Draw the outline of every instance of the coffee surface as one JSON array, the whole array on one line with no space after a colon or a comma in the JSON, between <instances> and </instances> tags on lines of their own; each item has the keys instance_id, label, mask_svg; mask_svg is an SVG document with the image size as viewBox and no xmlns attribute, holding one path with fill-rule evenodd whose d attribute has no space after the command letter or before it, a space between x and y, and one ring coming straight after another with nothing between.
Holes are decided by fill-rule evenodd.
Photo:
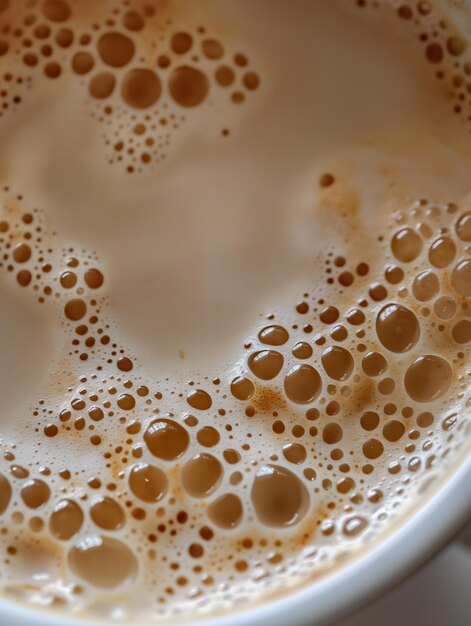
<instances>
[{"instance_id":1,"label":"coffee surface","mask_svg":"<svg viewBox=\"0 0 471 626\"><path fill-rule=\"evenodd\" d=\"M155 618L217 613L270 599L271 593L296 589L360 556L408 518L458 466L469 443L471 304L471 141L471 54L467 42L433 4L337 0L141 1L0 0L0 314L1 326L0 588L10 598L66 611L112 619Z\"/></svg>"}]
</instances>

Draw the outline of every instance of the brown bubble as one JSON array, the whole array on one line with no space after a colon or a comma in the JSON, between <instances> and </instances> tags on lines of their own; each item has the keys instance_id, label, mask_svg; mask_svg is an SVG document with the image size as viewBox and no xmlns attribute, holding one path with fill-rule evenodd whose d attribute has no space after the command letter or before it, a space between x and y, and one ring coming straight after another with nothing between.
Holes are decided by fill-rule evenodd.
<instances>
[{"instance_id":1,"label":"brown bubble","mask_svg":"<svg viewBox=\"0 0 471 626\"><path fill-rule=\"evenodd\" d=\"M364 430L369 431L376 429L379 424L380 419L378 414L373 411L367 411L361 415L360 422L361 426Z\"/></svg>"},{"instance_id":2,"label":"brown bubble","mask_svg":"<svg viewBox=\"0 0 471 626\"><path fill-rule=\"evenodd\" d=\"M362 262L357 265L356 270L357 274L360 276L365 276L368 274L370 269L368 264L364 262Z\"/></svg>"},{"instance_id":3,"label":"brown bubble","mask_svg":"<svg viewBox=\"0 0 471 626\"><path fill-rule=\"evenodd\" d=\"M305 342L299 342L295 344L292 350L292 354L298 359L302 360L307 359L311 357L313 353L313 349L311 345Z\"/></svg>"},{"instance_id":4,"label":"brown bubble","mask_svg":"<svg viewBox=\"0 0 471 626\"><path fill-rule=\"evenodd\" d=\"M410 228L403 228L394 235L391 242L391 248L394 255L399 261L406 263L412 262L420 255L423 245L422 240L418 234Z\"/></svg>"},{"instance_id":5,"label":"brown bubble","mask_svg":"<svg viewBox=\"0 0 471 626\"><path fill-rule=\"evenodd\" d=\"M429 43L426 48L425 53L427 60L434 64L442 63L443 58L443 50L440 44L436 43Z\"/></svg>"},{"instance_id":6,"label":"brown bubble","mask_svg":"<svg viewBox=\"0 0 471 626\"><path fill-rule=\"evenodd\" d=\"M322 437L324 442L330 445L337 443L341 441L343 437L343 431L340 425L334 422L326 425L323 429L322 433Z\"/></svg>"},{"instance_id":7,"label":"brown bubble","mask_svg":"<svg viewBox=\"0 0 471 626\"><path fill-rule=\"evenodd\" d=\"M212 405L212 399L210 395L205 391L201 389L197 389L189 392L187 396L187 401L189 405L193 408L197 410L208 410Z\"/></svg>"},{"instance_id":8,"label":"brown bubble","mask_svg":"<svg viewBox=\"0 0 471 626\"><path fill-rule=\"evenodd\" d=\"M209 90L209 83L205 74L198 69L188 66L181 66L174 69L171 74L169 80L169 88L170 94L176 103L183 107L194 107L200 105L207 97Z\"/></svg>"},{"instance_id":9,"label":"brown bubble","mask_svg":"<svg viewBox=\"0 0 471 626\"><path fill-rule=\"evenodd\" d=\"M132 40L127 36L117 32L108 32L101 36L97 44L98 53L105 64L115 68L121 68L130 62L134 55L135 51L135 46Z\"/></svg>"},{"instance_id":10,"label":"brown bubble","mask_svg":"<svg viewBox=\"0 0 471 626\"><path fill-rule=\"evenodd\" d=\"M84 520L84 516L82 510L78 504L72 500L65 499L59 501L55 506L50 518L49 525L49 530L54 537L62 541L67 541L79 532L82 526Z\"/></svg>"},{"instance_id":11,"label":"brown bubble","mask_svg":"<svg viewBox=\"0 0 471 626\"><path fill-rule=\"evenodd\" d=\"M359 326L365 322L365 314L359 309L354 308L347 311L345 316L346 320L351 324L355 326Z\"/></svg>"},{"instance_id":12,"label":"brown bubble","mask_svg":"<svg viewBox=\"0 0 471 626\"><path fill-rule=\"evenodd\" d=\"M157 60L157 64L160 68L165 69L170 66L171 61L170 60L167 55L159 55L158 59Z\"/></svg>"},{"instance_id":13,"label":"brown bubble","mask_svg":"<svg viewBox=\"0 0 471 626\"><path fill-rule=\"evenodd\" d=\"M355 537L359 535L368 525L368 521L364 517L358 516L353 516L346 519L343 524L342 530L344 535L348 537Z\"/></svg>"},{"instance_id":14,"label":"brown bubble","mask_svg":"<svg viewBox=\"0 0 471 626\"><path fill-rule=\"evenodd\" d=\"M88 410L88 414L90 418L94 421L100 421L104 418L104 414L103 410L99 407L95 406L91 406Z\"/></svg>"},{"instance_id":15,"label":"brown bubble","mask_svg":"<svg viewBox=\"0 0 471 626\"><path fill-rule=\"evenodd\" d=\"M22 287L26 287L30 284L32 279L32 275L30 271L28 270L22 270L18 272L17 276L17 280L18 284Z\"/></svg>"},{"instance_id":16,"label":"brown bubble","mask_svg":"<svg viewBox=\"0 0 471 626\"><path fill-rule=\"evenodd\" d=\"M234 62L237 66L241 67L245 67L248 63L248 59L244 54L240 53L236 53L234 56Z\"/></svg>"},{"instance_id":17,"label":"brown bubble","mask_svg":"<svg viewBox=\"0 0 471 626\"><path fill-rule=\"evenodd\" d=\"M319 317L321 322L327 324L331 324L335 323L338 319L340 314L337 308L332 306L329 306L322 310Z\"/></svg>"},{"instance_id":18,"label":"brown bubble","mask_svg":"<svg viewBox=\"0 0 471 626\"><path fill-rule=\"evenodd\" d=\"M218 84L223 87L228 87L233 84L235 78L235 74L233 70L228 66L221 66L216 70L215 75L215 79Z\"/></svg>"},{"instance_id":19,"label":"brown bubble","mask_svg":"<svg viewBox=\"0 0 471 626\"><path fill-rule=\"evenodd\" d=\"M303 445L296 443L288 443L283 446L282 451L285 458L288 462L295 464L300 464L304 462L307 455L305 447Z\"/></svg>"},{"instance_id":20,"label":"brown bubble","mask_svg":"<svg viewBox=\"0 0 471 626\"><path fill-rule=\"evenodd\" d=\"M434 241L430 247L428 256L430 262L434 267L442 269L451 264L456 255L456 245L453 240L448 237L440 237Z\"/></svg>"},{"instance_id":21,"label":"brown bubble","mask_svg":"<svg viewBox=\"0 0 471 626\"><path fill-rule=\"evenodd\" d=\"M32 53L28 53L24 55L23 60L24 64L30 67L32 67L36 66L38 62L38 56ZM0 40L0 57L2 54L2 43Z\"/></svg>"},{"instance_id":22,"label":"brown bubble","mask_svg":"<svg viewBox=\"0 0 471 626\"><path fill-rule=\"evenodd\" d=\"M364 456L369 459L372 460L379 458L384 452L384 447L382 443L377 439L368 439L363 445L362 448Z\"/></svg>"},{"instance_id":23,"label":"brown bubble","mask_svg":"<svg viewBox=\"0 0 471 626\"><path fill-rule=\"evenodd\" d=\"M307 489L296 475L286 468L275 465L266 465L257 471L252 487L251 496L257 518L265 525L271 527L284 527L291 526L299 522L305 515L309 507L309 495Z\"/></svg>"},{"instance_id":24,"label":"brown bubble","mask_svg":"<svg viewBox=\"0 0 471 626\"><path fill-rule=\"evenodd\" d=\"M418 274L414 279L412 286L412 291L415 298L421 302L426 302L431 300L438 294L440 286L438 278L432 271L427 270Z\"/></svg>"},{"instance_id":25,"label":"brown bubble","mask_svg":"<svg viewBox=\"0 0 471 626\"><path fill-rule=\"evenodd\" d=\"M471 339L471 322L467 320L461 320L453 326L451 333L454 341L459 344L463 344L469 342Z\"/></svg>"},{"instance_id":26,"label":"brown bubble","mask_svg":"<svg viewBox=\"0 0 471 626\"><path fill-rule=\"evenodd\" d=\"M38 24L34 29L34 34L36 38L41 39L41 40L46 39L50 36L51 32L51 30L49 26L45 24Z\"/></svg>"},{"instance_id":27,"label":"brown bubble","mask_svg":"<svg viewBox=\"0 0 471 626\"><path fill-rule=\"evenodd\" d=\"M53 62L46 64L46 65L44 69L44 73L48 78L53 79L57 78L61 75L62 71L61 67L58 63L54 62Z\"/></svg>"},{"instance_id":28,"label":"brown bubble","mask_svg":"<svg viewBox=\"0 0 471 626\"><path fill-rule=\"evenodd\" d=\"M398 15L403 19L407 20L412 19L413 15L413 11L412 10L409 6L405 5L401 5L397 10Z\"/></svg>"},{"instance_id":29,"label":"brown bubble","mask_svg":"<svg viewBox=\"0 0 471 626\"><path fill-rule=\"evenodd\" d=\"M93 289L97 289L102 286L104 281L104 277L101 271L97 269L90 269L85 272L84 278L86 283L89 288Z\"/></svg>"},{"instance_id":30,"label":"brown bubble","mask_svg":"<svg viewBox=\"0 0 471 626\"><path fill-rule=\"evenodd\" d=\"M129 358L125 357L120 357L117 362L117 365L119 370L124 372L128 372L133 370L133 363Z\"/></svg>"},{"instance_id":31,"label":"brown bubble","mask_svg":"<svg viewBox=\"0 0 471 626\"><path fill-rule=\"evenodd\" d=\"M41 4L41 9L44 16L51 21L56 22L63 22L69 19L71 15L71 10L67 2L63 0L46 0Z\"/></svg>"},{"instance_id":32,"label":"brown bubble","mask_svg":"<svg viewBox=\"0 0 471 626\"><path fill-rule=\"evenodd\" d=\"M197 432L197 440L199 444L205 447L213 447L219 443L220 439L220 435L218 431L214 427L210 426L205 426Z\"/></svg>"},{"instance_id":33,"label":"brown bubble","mask_svg":"<svg viewBox=\"0 0 471 626\"><path fill-rule=\"evenodd\" d=\"M225 449L223 453L224 458L228 464L236 464L241 460L241 456L239 452L237 450L233 449Z\"/></svg>"},{"instance_id":34,"label":"brown bubble","mask_svg":"<svg viewBox=\"0 0 471 626\"><path fill-rule=\"evenodd\" d=\"M441 423L441 428L446 431L448 431L454 428L457 422L458 418L458 414L456 413L452 413L443 419Z\"/></svg>"},{"instance_id":35,"label":"brown bubble","mask_svg":"<svg viewBox=\"0 0 471 626\"><path fill-rule=\"evenodd\" d=\"M112 531L117 530L123 527L125 522L125 513L121 506L112 498L105 496L103 497L99 497L94 500L90 508L90 516L93 522L99 527L105 530Z\"/></svg>"},{"instance_id":36,"label":"brown bubble","mask_svg":"<svg viewBox=\"0 0 471 626\"><path fill-rule=\"evenodd\" d=\"M236 494L228 493L221 496L209 505L207 512L210 519L216 526L225 529L232 529L239 525L243 516L243 506L240 499Z\"/></svg>"},{"instance_id":37,"label":"brown bubble","mask_svg":"<svg viewBox=\"0 0 471 626\"><path fill-rule=\"evenodd\" d=\"M467 212L460 216L456 223L455 227L457 235L462 241L469 242L471 241L471 212Z\"/></svg>"},{"instance_id":38,"label":"brown bubble","mask_svg":"<svg viewBox=\"0 0 471 626\"><path fill-rule=\"evenodd\" d=\"M341 478L337 483L336 487L338 492L342 494L345 494L352 490L355 486L355 484L354 480L348 477L344 477L346 478Z\"/></svg>"},{"instance_id":39,"label":"brown bubble","mask_svg":"<svg viewBox=\"0 0 471 626\"><path fill-rule=\"evenodd\" d=\"M339 283L343 286L347 287L352 285L354 281L354 277L352 273L350 272L343 272L338 276Z\"/></svg>"},{"instance_id":40,"label":"brown bubble","mask_svg":"<svg viewBox=\"0 0 471 626\"><path fill-rule=\"evenodd\" d=\"M68 48L72 45L74 38L74 34L70 29L66 28L62 28L57 32L56 37L56 41L59 46L63 48Z\"/></svg>"},{"instance_id":41,"label":"brown bubble","mask_svg":"<svg viewBox=\"0 0 471 626\"><path fill-rule=\"evenodd\" d=\"M151 503L157 502L163 498L167 492L169 483L166 474L160 469L152 465L141 463L132 468L129 477L129 485L132 492L136 497L144 502Z\"/></svg>"},{"instance_id":42,"label":"brown bubble","mask_svg":"<svg viewBox=\"0 0 471 626\"><path fill-rule=\"evenodd\" d=\"M405 427L401 421L395 420L390 420L383 426L383 435L386 440L390 442L397 442L403 436L405 431Z\"/></svg>"},{"instance_id":43,"label":"brown bubble","mask_svg":"<svg viewBox=\"0 0 471 626\"><path fill-rule=\"evenodd\" d=\"M186 429L178 423L170 419L157 419L150 424L144 434L144 440L150 452L154 456L167 461L173 461L181 457L187 449L190 441L188 433Z\"/></svg>"},{"instance_id":44,"label":"brown bubble","mask_svg":"<svg viewBox=\"0 0 471 626\"><path fill-rule=\"evenodd\" d=\"M39 479L33 479L26 482L21 491L21 496L24 502L29 508L36 509L40 508L47 503L50 497L50 488L45 482Z\"/></svg>"},{"instance_id":45,"label":"brown bubble","mask_svg":"<svg viewBox=\"0 0 471 626\"><path fill-rule=\"evenodd\" d=\"M400 283L404 278L404 271L399 267L393 265L389 265L385 271L385 279L391 284L395 285Z\"/></svg>"},{"instance_id":46,"label":"brown bubble","mask_svg":"<svg viewBox=\"0 0 471 626\"><path fill-rule=\"evenodd\" d=\"M405 388L409 396L414 400L418 402L431 402L439 398L444 395L450 386L452 379L452 369L448 362L444 359L435 355L425 355L417 358L409 367L406 372L404 379Z\"/></svg>"},{"instance_id":47,"label":"brown bubble","mask_svg":"<svg viewBox=\"0 0 471 626\"><path fill-rule=\"evenodd\" d=\"M414 313L401 305L394 303L389 303L381 309L376 320L376 333L382 345L390 351L396 353L403 353L413 348L416 344L420 336L420 328L418 320Z\"/></svg>"},{"instance_id":48,"label":"brown bubble","mask_svg":"<svg viewBox=\"0 0 471 626\"><path fill-rule=\"evenodd\" d=\"M259 75L255 72L251 71L244 74L243 79L243 83L245 87L249 90L256 90L260 84L260 80Z\"/></svg>"},{"instance_id":49,"label":"brown bubble","mask_svg":"<svg viewBox=\"0 0 471 626\"><path fill-rule=\"evenodd\" d=\"M134 397L132 395L128 394L120 394L117 401L118 406L123 410L132 410L135 406L136 402Z\"/></svg>"},{"instance_id":50,"label":"brown bubble","mask_svg":"<svg viewBox=\"0 0 471 626\"><path fill-rule=\"evenodd\" d=\"M289 400L297 404L306 404L311 402L319 396L322 388L322 380L317 370L310 365L300 364L291 368L287 373L284 379L284 391Z\"/></svg>"},{"instance_id":51,"label":"brown bubble","mask_svg":"<svg viewBox=\"0 0 471 626\"><path fill-rule=\"evenodd\" d=\"M458 262L458 263L454 268L451 275L451 283L454 290L460 295L466 297L471 297L471 259L465 259Z\"/></svg>"},{"instance_id":52,"label":"brown bubble","mask_svg":"<svg viewBox=\"0 0 471 626\"><path fill-rule=\"evenodd\" d=\"M62 287L66 289L70 289L74 287L76 285L77 281L77 277L75 273L70 271L66 271L61 274L60 279L60 283Z\"/></svg>"},{"instance_id":53,"label":"brown bubble","mask_svg":"<svg viewBox=\"0 0 471 626\"><path fill-rule=\"evenodd\" d=\"M147 69L138 68L127 72L122 81L121 92L122 97L125 103L134 108L141 109L145 109L154 105L159 99L161 94L162 88L160 79L154 71Z\"/></svg>"},{"instance_id":54,"label":"brown bubble","mask_svg":"<svg viewBox=\"0 0 471 626\"><path fill-rule=\"evenodd\" d=\"M0 515L2 515L6 510L8 506L11 499L12 491L11 486L8 480L4 475L0 473Z\"/></svg>"},{"instance_id":55,"label":"brown bubble","mask_svg":"<svg viewBox=\"0 0 471 626\"><path fill-rule=\"evenodd\" d=\"M448 52L453 56L458 56L462 55L466 48L466 44L464 40L460 37L456 36L452 36L447 39L447 44L446 42Z\"/></svg>"},{"instance_id":56,"label":"brown bubble","mask_svg":"<svg viewBox=\"0 0 471 626\"><path fill-rule=\"evenodd\" d=\"M23 243L19 243L14 247L13 252L13 258L15 262L20 263L24 263L30 260L32 254L31 249L29 245Z\"/></svg>"},{"instance_id":57,"label":"brown bubble","mask_svg":"<svg viewBox=\"0 0 471 626\"><path fill-rule=\"evenodd\" d=\"M189 460L183 468L181 474L182 485L187 493L194 498L203 498L212 494L216 489L222 479L223 471L221 463L212 455L206 453L196 454L196 455Z\"/></svg>"},{"instance_id":58,"label":"brown bubble","mask_svg":"<svg viewBox=\"0 0 471 626\"><path fill-rule=\"evenodd\" d=\"M10 473L16 478L23 479L28 477L29 475L29 471L25 468L21 466L15 464L10 467Z\"/></svg>"},{"instance_id":59,"label":"brown bubble","mask_svg":"<svg viewBox=\"0 0 471 626\"><path fill-rule=\"evenodd\" d=\"M383 395L387 395L392 394L395 388L395 383L394 379L388 377L381 380L378 384L378 391Z\"/></svg>"},{"instance_id":60,"label":"brown bubble","mask_svg":"<svg viewBox=\"0 0 471 626\"><path fill-rule=\"evenodd\" d=\"M372 285L369 289L369 295L374 302L379 302L383 300L387 297L388 293L386 289L383 285L377 283Z\"/></svg>"},{"instance_id":61,"label":"brown bubble","mask_svg":"<svg viewBox=\"0 0 471 626\"><path fill-rule=\"evenodd\" d=\"M73 547L68 554L68 564L74 574L96 587L106 589L111 589L119 586L133 579L137 573L138 567L137 560L132 551L123 543L109 537L94 536L86 538Z\"/></svg>"},{"instance_id":62,"label":"brown bubble","mask_svg":"<svg viewBox=\"0 0 471 626\"><path fill-rule=\"evenodd\" d=\"M135 11L130 10L125 13L123 17L123 25L129 30L135 32L141 31L144 27L145 23L141 16Z\"/></svg>"},{"instance_id":63,"label":"brown bubble","mask_svg":"<svg viewBox=\"0 0 471 626\"><path fill-rule=\"evenodd\" d=\"M108 72L101 72L92 77L89 84L89 92L92 97L98 99L105 99L109 97L113 92L115 87L116 81L114 75Z\"/></svg>"},{"instance_id":64,"label":"brown bubble","mask_svg":"<svg viewBox=\"0 0 471 626\"><path fill-rule=\"evenodd\" d=\"M347 350L338 346L332 346L323 351L321 359L324 369L329 377L338 381L344 381L349 378L353 370L354 362L351 353Z\"/></svg>"},{"instance_id":65,"label":"brown bubble","mask_svg":"<svg viewBox=\"0 0 471 626\"><path fill-rule=\"evenodd\" d=\"M237 399L241 401L245 401L250 399L254 395L255 391L255 387L253 383L250 379L243 377L236 377L231 383L231 392L233 396Z\"/></svg>"},{"instance_id":66,"label":"brown bubble","mask_svg":"<svg viewBox=\"0 0 471 626\"><path fill-rule=\"evenodd\" d=\"M247 361L249 368L256 377L265 380L271 380L279 374L283 366L284 361L284 357L278 352L270 350L261 350L250 355Z\"/></svg>"},{"instance_id":67,"label":"brown bubble","mask_svg":"<svg viewBox=\"0 0 471 626\"><path fill-rule=\"evenodd\" d=\"M442 320L449 320L453 318L456 314L457 309L457 305L454 299L448 296L443 296L434 301L434 312L437 317Z\"/></svg>"},{"instance_id":68,"label":"brown bubble","mask_svg":"<svg viewBox=\"0 0 471 626\"><path fill-rule=\"evenodd\" d=\"M172 36L171 41L171 45L172 51L178 54L184 54L188 52L191 48L193 44L193 38L189 33L185 32L177 32Z\"/></svg>"},{"instance_id":69,"label":"brown bubble","mask_svg":"<svg viewBox=\"0 0 471 626\"><path fill-rule=\"evenodd\" d=\"M202 43L202 49L203 53L208 59L215 60L222 58L224 53L224 49L220 42L214 39L205 39Z\"/></svg>"},{"instance_id":70,"label":"brown bubble","mask_svg":"<svg viewBox=\"0 0 471 626\"><path fill-rule=\"evenodd\" d=\"M362 362L362 367L363 371L367 376L371 377L375 377L380 375L386 371L388 366L387 362L385 358L382 354L372 351L374 352L369 352L363 357Z\"/></svg>"},{"instance_id":71,"label":"brown bubble","mask_svg":"<svg viewBox=\"0 0 471 626\"><path fill-rule=\"evenodd\" d=\"M434 417L432 413L428 412L421 412L417 417L416 421L418 426L422 428L427 428L431 426L434 422Z\"/></svg>"},{"instance_id":72,"label":"brown bubble","mask_svg":"<svg viewBox=\"0 0 471 626\"><path fill-rule=\"evenodd\" d=\"M44 427L43 431L46 437L51 437L49 438L55 437L58 433L58 427L54 424L48 424Z\"/></svg>"},{"instance_id":73,"label":"brown bubble","mask_svg":"<svg viewBox=\"0 0 471 626\"><path fill-rule=\"evenodd\" d=\"M259 340L264 344L274 346L279 346L284 344L288 341L289 337L289 333L284 327L277 325L273 325L265 327L261 330L258 336Z\"/></svg>"},{"instance_id":74,"label":"brown bubble","mask_svg":"<svg viewBox=\"0 0 471 626\"><path fill-rule=\"evenodd\" d=\"M346 328L344 326L340 325L336 325L330 330L330 334L332 338L336 341L344 341L348 336L348 332Z\"/></svg>"}]
</instances>

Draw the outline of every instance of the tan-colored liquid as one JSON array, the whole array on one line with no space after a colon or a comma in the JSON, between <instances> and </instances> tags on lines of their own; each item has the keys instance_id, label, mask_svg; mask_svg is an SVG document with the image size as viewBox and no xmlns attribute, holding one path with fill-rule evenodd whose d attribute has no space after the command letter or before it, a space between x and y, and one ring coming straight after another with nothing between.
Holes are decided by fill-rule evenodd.
<instances>
[{"instance_id":1,"label":"tan-colored liquid","mask_svg":"<svg viewBox=\"0 0 471 626\"><path fill-rule=\"evenodd\" d=\"M470 141L471 121L471 53L466 42L431 4L333 0L259 1L173 0L155 3L59 0L0 2L0 178L1 182L0 239L1 398L0 521L0 590L20 600L103 617L143 618L214 613L260 601L312 581L364 553L429 497L425 487L451 474L469 442L469 395L471 264Z\"/></svg>"}]
</instances>

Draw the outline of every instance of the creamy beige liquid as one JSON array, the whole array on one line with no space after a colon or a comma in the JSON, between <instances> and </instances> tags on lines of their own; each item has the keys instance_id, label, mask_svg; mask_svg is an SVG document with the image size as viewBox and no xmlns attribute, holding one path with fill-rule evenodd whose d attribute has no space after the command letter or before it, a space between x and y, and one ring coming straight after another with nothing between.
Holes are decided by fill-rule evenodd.
<instances>
[{"instance_id":1,"label":"creamy beige liquid","mask_svg":"<svg viewBox=\"0 0 471 626\"><path fill-rule=\"evenodd\" d=\"M108 618L166 618L231 610L298 587L360 556L429 496L428 486L452 473L469 443L469 396L471 265L471 141L471 54L464 40L431 4L341 0L104 2L0 0L0 314L1 326L0 587L17 600Z\"/></svg>"}]
</instances>

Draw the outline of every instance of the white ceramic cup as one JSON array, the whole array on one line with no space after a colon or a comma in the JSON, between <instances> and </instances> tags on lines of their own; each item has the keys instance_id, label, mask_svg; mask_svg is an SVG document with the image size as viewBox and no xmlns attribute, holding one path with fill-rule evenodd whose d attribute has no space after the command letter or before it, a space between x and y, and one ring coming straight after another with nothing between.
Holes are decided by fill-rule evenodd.
<instances>
[{"instance_id":1,"label":"white ceramic cup","mask_svg":"<svg viewBox=\"0 0 471 626\"><path fill-rule=\"evenodd\" d=\"M388 536L374 545L359 558L300 590L280 595L280 599L271 599L230 615L172 622L185 626L325 626L351 613L404 579L444 546L471 518L471 455L470 453L435 491L418 511ZM83 619L65 619L64 615L41 609L34 609L0 598L0 626L110 626L111 622ZM434 4L444 6L448 16L454 21L471 43L471 0L466 0L458 3L453 0L434 0ZM147 626L140 620L135 620L135 626Z\"/></svg>"}]
</instances>

